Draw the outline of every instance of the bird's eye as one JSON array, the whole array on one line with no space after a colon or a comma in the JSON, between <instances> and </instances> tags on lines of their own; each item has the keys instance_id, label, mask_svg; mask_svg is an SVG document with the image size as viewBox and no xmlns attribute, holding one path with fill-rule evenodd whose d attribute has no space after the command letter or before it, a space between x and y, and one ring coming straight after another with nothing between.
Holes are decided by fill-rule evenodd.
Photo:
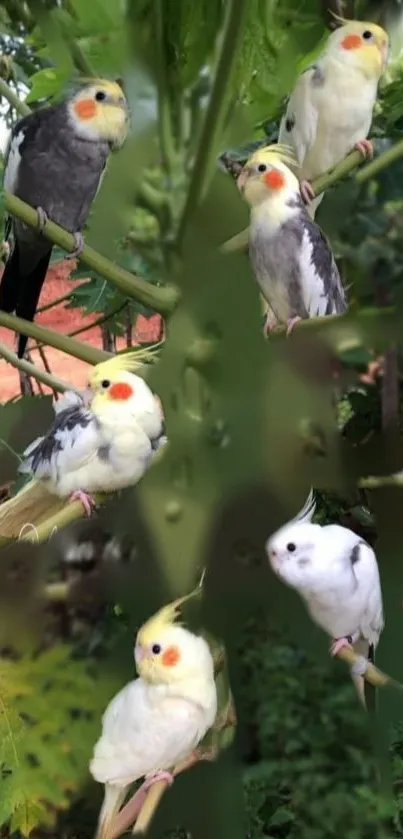
<instances>
[{"instance_id":1,"label":"bird's eye","mask_svg":"<svg viewBox=\"0 0 403 839\"><path fill-rule=\"evenodd\" d=\"M266 164L262 163L263 164L259 164L257 168L259 172L264 172L268 169L267 168Z\"/></svg>"},{"instance_id":2,"label":"bird's eye","mask_svg":"<svg viewBox=\"0 0 403 839\"><path fill-rule=\"evenodd\" d=\"M372 37L372 33L370 30L366 30L362 33L362 37L367 40L371 39Z\"/></svg>"},{"instance_id":3,"label":"bird's eye","mask_svg":"<svg viewBox=\"0 0 403 839\"><path fill-rule=\"evenodd\" d=\"M152 648L152 652L154 655L158 655L161 651L161 646L158 644L153 644Z\"/></svg>"},{"instance_id":4,"label":"bird's eye","mask_svg":"<svg viewBox=\"0 0 403 839\"><path fill-rule=\"evenodd\" d=\"M109 388L111 383L110 380L102 380L101 385L102 388L105 389Z\"/></svg>"},{"instance_id":5,"label":"bird's eye","mask_svg":"<svg viewBox=\"0 0 403 839\"><path fill-rule=\"evenodd\" d=\"M95 93L95 100L98 101L104 101L106 98L106 93L103 91L100 90Z\"/></svg>"},{"instance_id":6,"label":"bird's eye","mask_svg":"<svg viewBox=\"0 0 403 839\"><path fill-rule=\"evenodd\" d=\"M291 542L287 544L286 548L288 552L294 552L296 549L296 544Z\"/></svg>"}]
</instances>

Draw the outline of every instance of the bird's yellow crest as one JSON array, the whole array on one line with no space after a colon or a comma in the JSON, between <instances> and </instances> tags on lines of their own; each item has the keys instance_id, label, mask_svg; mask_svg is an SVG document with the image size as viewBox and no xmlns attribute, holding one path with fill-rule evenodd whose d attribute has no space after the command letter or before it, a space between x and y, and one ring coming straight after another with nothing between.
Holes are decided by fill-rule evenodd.
<instances>
[{"instance_id":1,"label":"bird's yellow crest","mask_svg":"<svg viewBox=\"0 0 403 839\"><path fill-rule=\"evenodd\" d=\"M256 165L260 162L266 162L275 165L279 163L295 168L298 166L294 151L291 146L280 144L273 144L257 149L248 160L246 164L247 167Z\"/></svg>"},{"instance_id":2,"label":"bird's yellow crest","mask_svg":"<svg viewBox=\"0 0 403 839\"><path fill-rule=\"evenodd\" d=\"M140 369L144 363L155 361L160 344L158 343L146 349L140 349L133 351L120 353L95 366L91 372L89 378L90 385L97 381L118 377L121 372L126 371L134 373Z\"/></svg>"},{"instance_id":3,"label":"bird's yellow crest","mask_svg":"<svg viewBox=\"0 0 403 839\"><path fill-rule=\"evenodd\" d=\"M167 629L175 624L181 625L179 618L183 604L190 599L199 595L202 591L205 572L204 570L197 585L193 591L163 607L153 616L146 622L142 626L138 632L137 637L137 644L145 645L162 631Z\"/></svg>"}]
</instances>

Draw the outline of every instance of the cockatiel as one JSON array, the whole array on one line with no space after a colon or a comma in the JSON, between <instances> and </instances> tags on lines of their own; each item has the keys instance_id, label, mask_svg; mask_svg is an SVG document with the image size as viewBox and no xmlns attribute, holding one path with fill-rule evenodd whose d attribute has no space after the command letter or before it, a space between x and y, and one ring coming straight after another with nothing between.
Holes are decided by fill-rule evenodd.
<instances>
[{"instance_id":1,"label":"cockatiel","mask_svg":"<svg viewBox=\"0 0 403 839\"><path fill-rule=\"evenodd\" d=\"M81 232L100 184L110 151L121 148L127 134L129 123L128 106L122 90L117 83L94 78L70 99L35 111L19 120L13 128L7 153L4 171L4 189L38 210L38 229L31 228L17 219L8 219L6 226L6 239L12 233L13 244L0 283L0 308L32 322L51 257L52 243L41 234L47 217L73 234L76 242L76 249L69 256L78 256L84 245ZM27 337L20 334L18 345L18 357L24 356Z\"/></svg>"},{"instance_id":2,"label":"cockatiel","mask_svg":"<svg viewBox=\"0 0 403 839\"><path fill-rule=\"evenodd\" d=\"M355 147L365 156L372 153L372 145L367 137L371 125L378 84L388 58L388 35L380 26L364 21L347 21L329 35L323 52L314 63L301 74L288 101L285 113L280 125L278 142L292 147L300 167L301 193L306 201L313 199L315 194L309 182L335 166ZM310 204L308 209L313 219L323 193Z\"/></svg>"},{"instance_id":3,"label":"cockatiel","mask_svg":"<svg viewBox=\"0 0 403 839\"><path fill-rule=\"evenodd\" d=\"M129 786L138 779L145 777L145 782L130 802L132 821L141 807L148 788L158 780L173 781L172 769L190 757L214 722L217 711L217 697L212 656L207 642L177 623L178 607L189 595L163 608L140 629L137 635L134 652L138 678L128 683L112 700L105 711L102 722L102 735L96 744L89 769L95 780L105 785L104 801L99 817L97 839L106 839L113 830L112 822L124 799Z\"/></svg>"},{"instance_id":4,"label":"cockatiel","mask_svg":"<svg viewBox=\"0 0 403 839\"><path fill-rule=\"evenodd\" d=\"M347 307L345 294L334 258L328 242L321 230L310 218L300 195L298 180L287 164L294 160L285 149L275 145L260 149L251 156L237 179L237 185L251 208L249 235L249 255L256 279L269 306L266 327L270 332L277 322L287 325L288 334L298 320L344 312Z\"/></svg>"},{"instance_id":5,"label":"cockatiel","mask_svg":"<svg viewBox=\"0 0 403 839\"><path fill-rule=\"evenodd\" d=\"M137 483L146 470L155 451L163 444L164 422L160 402L143 379L131 371L139 362L139 352L118 355L94 367L89 377L89 386L83 394L68 392L63 399L55 403L55 419L47 434L31 443L24 453L19 471L42 481L49 491L59 496L80 500L89 515L94 504L90 493L115 491Z\"/></svg>"},{"instance_id":6,"label":"cockatiel","mask_svg":"<svg viewBox=\"0 0 403 839\"><path fill-rule=\"evenodd\" d=\"M378 643L384 624L382 598L378 566L374 551L359 535L344 527L337 525L320 526L299 517L285 525L269 538L266 544L266 550L272 570L287 585L295 589L303 599L312 618L332 639L331 654L336 655L344 646L351 646L360 657L357 667L352 667L352 677L360 697L365 705L363 676L369 659L374 661L374 650Z\"/></svg>"}]
</instances>

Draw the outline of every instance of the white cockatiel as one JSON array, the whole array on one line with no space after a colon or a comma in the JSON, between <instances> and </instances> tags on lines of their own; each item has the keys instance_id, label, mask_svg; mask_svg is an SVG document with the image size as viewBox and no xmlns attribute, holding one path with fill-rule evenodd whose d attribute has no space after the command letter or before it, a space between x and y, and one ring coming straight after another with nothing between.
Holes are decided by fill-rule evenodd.
<instances>
[{"instance_id":1,"label":"white cockatiel","mask_svg":"<svg viewBox=\"0 0 403 839\"><path fill-rule=\"evenodd\" d=\"M260 149L250 157L237 179L238 187L251 208L249 235L249 255L255 276L269 307L266 328L270 331L277 322L288 325L288 333L299 319L341 313L347 309L345 293L329 243L318 226L310 217L301 197L298 180L288 165L293 159L284 148L274 145Z\"/></svg>"},{"instance_id":2,"label":"white cockatiel","mask_svg":"<svg viewBox=\"0 0 403 839\"><path fill-rule=\"evenodd\" d=\"M381 27L371 22L359 21L347 21L329 35L322 54L300 76L288 101L285 113L280 125L278 142L292 147L299 165L298 174L301 180L301 193L307 202L315 196L310 182L337 164L356 147L363 155L372 154L372 145L367 137L371 124L379 80L388 60L388 35ZM313 218L323 194L313 200L309 207L309 212Z\"/></svg>"},{"instance_id":3,"label":"white cockatiel","mask_svg":"<svg viewBox=\"0 0 403 839\"><path fill-rule=\"evenodd\" d=\"M31 443L24 453L19 471L41 481L52 494L81 501L88 515L93 505L91 493L115 491L135 484L145 472L155 451L165 442L163 416L160 402L143 379L130 370L139 366L140 355L136 352L120 354L94 367L89 377L89 386L82 395L68 391L60 401L54 403L55 418L47 434Z\"/></svg>"},{"instance_id":4,"label":"white cockatiel","mask_svg":"<svg viewBox=\"0 0 403 839\"><path fill-rule=\"evenodd\" d=\"M172 769L190 757L214 722L217 710L217 697L212 656L208 644L201 636L197 636L176 622L179 607L188 596L164 607L141 628L137 634L134 654L139 678L128 683L112 700L104 713L101 738L96 743L89 770L96 781L105 785L104 801L99 818L97 837L104 839L113 831L113 821L124 799L129 786L138 779L145 777L145 781L128 805L133 821L141 806L148 789L155 782L161 780L173 781Z\"/></svg>"},{"instance_id":5,"label":"white cockatiel","mask_svg":"<svg viewBox=\"0 0 403 839\"><path fill-rule=\"evenodd\" d=\"M296 518L270 537L266 544L266 550L272 570L287 585L295 589L303 599L313 620L332 638L331 654L336 655L344 646L351 646L360 657L357 667L352 669L352 676L360 697L364 701L364 675L368 658L373 661L373 654L384 625L382 598L378 566L374 551L359 535L344 527L337 525L320 525Z\"/></svg>"}]
</instances>

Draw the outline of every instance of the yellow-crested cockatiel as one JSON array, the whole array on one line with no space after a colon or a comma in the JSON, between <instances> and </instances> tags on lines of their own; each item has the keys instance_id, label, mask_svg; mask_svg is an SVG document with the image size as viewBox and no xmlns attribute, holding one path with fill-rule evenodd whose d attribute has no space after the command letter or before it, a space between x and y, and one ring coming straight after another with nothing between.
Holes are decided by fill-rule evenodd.
<instances>
[{"instance_id":1,"label":"yellow-crested cockatiel","mask_svg":"<svg viewBox=\"0 0 403 839\"><path fill-rule=\"evenodd\" d=\"M217 711L217 697L212 656L207 641L177 623L178 609L189 595L163 608L140 628L136 638L134 653L138 678L128 683L110 702L103 716L101 737L96 744L89 769L95 780L105 785L104 800L98 822L97 839L104 839L113 834L113 821L121 806L130 785L141 777L146 780L129 803L132 822L141 806L149 787L158 780L173 781L172 770L188 760L214 722Z\"/></svg>"},{"instance_id":2,"label":"yellow-crested cockatiel","mask_svg":"<svg viewBox=\"0 0 403 839\"><path fill-rule=\"evenodd\" d=\"M347 21L330 34L323 51L316 61L301 74L289 99L280 125L278 143L293 148L299 167L298 175L301 181L301 193L306 201L311 201L315 196L310 182L337 164L355 147L365 156L372 153L372 145L367 137L371 124L379 80L388 59L388 35L379 25L364 21ZM313 200L309 207L310 214L313 218L323 194Z\"/></svg>"},{"instance_id":3,"label":"yellow-crested cockatiel","mask_svg":"<svg viewBox=\"0 0 403 839\"><path fill-rule=\"evenodd\" d=\"M249 235L249 255L255 277L269 306L265 328L271 331L277 323L287 325L289 332L297 320L345 312L347 307L346 298L337 267L329 243L318 226L310 217L300 194L299 182L287 164L292 164L293 158L287 150L275 144L258 150L249 159L237 179L238 187L251 208Z\"/></svg>"},{"instance_id":4,"label":"yellow-crested cockatiel","mask_svg":"<svg viewBox=\"0 0 403 839\"><path fill-rule=\"evenodd\" d=\"M89 515L94 504L91 494L112 492L136 484L147 469L156 450L167 441L164 435L164 419L160 401L141 377L133 372L150 352L135 351L118 355L92 368L88 380L88 388L82 393L67 390L62 399L54 403L55 416L51 426L45 435L32 442L22 455L19 472L30 475L34 479L15 496L0 507L0 535L15 535L15 527L19 524L20 529L27 521L36 526L43 518L41 504L47 500L47 507L51 506L51 495L62 499L79 500Z\"/></svg>"}]
</instances>

